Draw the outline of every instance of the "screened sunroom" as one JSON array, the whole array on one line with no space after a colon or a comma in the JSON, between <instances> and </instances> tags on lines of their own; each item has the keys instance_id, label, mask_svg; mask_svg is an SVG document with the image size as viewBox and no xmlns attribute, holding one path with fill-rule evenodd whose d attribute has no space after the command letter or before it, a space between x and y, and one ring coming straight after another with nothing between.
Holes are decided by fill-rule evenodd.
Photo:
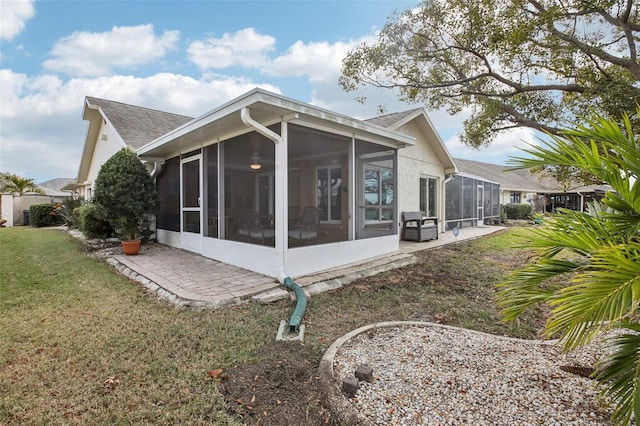
<instances>
[{"instance_id":1,"label":"screened sunroom","mask_svg":"<svg viewBox=\"0 0 640 426\"><path fill-rule=\"evenodd\" d=\"M482 179L477 177L461 175L453 175L447 179L445 187L445 229L450 230L455 227L462 228L481 225L500 217L500 184Z\"/></svg>"},{"instance_id":2,"label":"screened sunroom","mask_svg":"<svg viewBox=\"0 0 640 426\"><path fill-rule=\"evenodd\" d=\"M415 143L411 137L257 89L147 144L137 152L142 159L156 163L156 181L161 203L157 218L157 237L160 242L275 277L305 275L398 250L397 149Z\"/></svg>"}]
</instances>

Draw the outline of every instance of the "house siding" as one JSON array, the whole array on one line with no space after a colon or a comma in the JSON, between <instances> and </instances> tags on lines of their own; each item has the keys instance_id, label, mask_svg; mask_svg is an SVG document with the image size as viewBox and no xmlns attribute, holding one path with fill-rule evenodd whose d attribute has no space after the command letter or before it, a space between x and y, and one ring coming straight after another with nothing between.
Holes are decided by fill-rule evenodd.
<instances>
[{"instance_id":1,"label":"house siding","mask_svg":"<svg viewBox=\"0 0 640 426\"><path fill-rule=\"evenodd\" d=\"M90 199L93 192L93 186L103 164L117 152L126 146L124 142L116 130L110 125L103 122L98 133L97 139L95 142L94 149L87 175L86 181L80 182L83 186L79 193L86 199ZM107 140L102 140L102 135L106 135Z\"/></svg>"},{"instance_id":2,"label":"house siding","mask_svg":"<svg viewBox=\"0 0 640 426\"><path fill-rule=\"evenodd\" d=\"M399 188L398 207L399 215L403 211L418 211L420 199L420 177L426 177L436 178L438 182L438 216L443 224L444 189L442 185L444 178L444 169L430 143L440 143L436 141L429 141L427 137L413 121L399 128L398 131L416 138L416 145L403 148L398 151L398 184Z\"/></svg>"}]
</instances>

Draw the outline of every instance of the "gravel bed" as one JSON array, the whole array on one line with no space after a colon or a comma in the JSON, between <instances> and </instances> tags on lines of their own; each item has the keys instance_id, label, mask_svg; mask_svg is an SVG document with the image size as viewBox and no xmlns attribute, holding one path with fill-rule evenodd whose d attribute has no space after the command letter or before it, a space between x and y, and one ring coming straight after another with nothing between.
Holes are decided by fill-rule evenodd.
<instances>
[{"instance_id":1,"label":"gravel bed","mask_svg":"<svg viewBox=\"0 0 640 426\"><path fill-rule=\"evenodd\" d=\"M609 414L596 399L598 392L594 381L559 369L564 365L592 366L597 354L595 350L583 350L578 353L564 354L558 346L547 343L506 338L458 328L434 325L375 328L347 340L336 353L333 366L338 385L348 376L352 377L357 365L365 364L373 368L373 383L361 382L355 397L348 399L364 419L377 425L609 425Z\"/></svg>"}]
</instances>

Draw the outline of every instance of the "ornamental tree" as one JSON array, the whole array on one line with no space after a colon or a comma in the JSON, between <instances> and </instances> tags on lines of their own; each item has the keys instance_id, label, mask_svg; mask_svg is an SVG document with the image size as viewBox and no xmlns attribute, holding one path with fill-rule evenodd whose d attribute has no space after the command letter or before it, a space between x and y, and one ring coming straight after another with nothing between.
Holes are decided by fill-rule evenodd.
<instances>
[{"instance_id":1,"label":"ornamental tree","mask_svg":"<svg viewBox=\"0 0 640 426\"><path fill-rule=\"evenodd\" d=\"M640 96L640 8L635 0L519 0L486 0L480 1L454 0L427 0L418 6L390 18L373 43L364 43L350 52L344 60L339 82L346 91L353 91L364 85L397 89L404 101L423 103L434 109L445 107L453 114L468 110L472 115L464 122L463 142L476 148L488 145L500 132L516 127L529 127L546 133L555 134L575 120L595 110L609 117L619 117L626 112L637 130L639 118L634 117L636 104Z\"/></svg>"},{"instance_id":2,"label":"ornamental tree","mask_svg":"<svg viewBox=\"0 0 640 426\"><path fill-rule=\"evenodd\" d=\"M154 214L158 205L158 195L152 178L134 152L126 147L118 152L103 164L95 181L94 195L93 202L99 205L104 213L105 218L123 240L137 239L148 222L149 217Z\"/></svg>"}]
</instances>

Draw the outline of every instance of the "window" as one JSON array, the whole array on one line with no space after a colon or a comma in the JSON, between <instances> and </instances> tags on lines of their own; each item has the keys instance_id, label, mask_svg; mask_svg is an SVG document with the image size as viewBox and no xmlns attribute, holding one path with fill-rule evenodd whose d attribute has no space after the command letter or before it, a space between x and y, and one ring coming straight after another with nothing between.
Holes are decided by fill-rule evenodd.
<instances>
[{"instance_id":1,"label":"window","mask_svg":"<svg viewBox=\"0 0 640 426\"><path fill-rule=\"evenodd\" d=\"M510 203L521 203L521 193L517 192L511 192L510 195Z\"/></svg>"},{"instance_id":2,"label":"window","mask_svg":"<svg viewBox=\"0 0 640 426\"><path fill-rule=\"evenodd\" d=\"M420 178L420 209L423 214L428 217L437 217L437 179L433 178Z\"/></svg>"},{"instance_id":3,"label":"window","mask_svg":"<svg viewBox=\"0 0 640 426\"><path fill-rule=\"evenodd\" d=\"M319 217L320 221L336 222L341 221L342 199L342 171L341 167L322 167L317 169L316 175L317 189L316 188L317 196L316 205L319 209Z\"/></svg>"},{"instance_id":4,"label":"window","mask_svg":"<svg viewBox=\"0 0 640 426\"><path fill-rule=\"evenodd\" d=\"M393 171L389 169L366 167L364 170L364 190L365 212L365 222L391 221L393 217L394 183Z\"/></svg>"}]
</instances>

